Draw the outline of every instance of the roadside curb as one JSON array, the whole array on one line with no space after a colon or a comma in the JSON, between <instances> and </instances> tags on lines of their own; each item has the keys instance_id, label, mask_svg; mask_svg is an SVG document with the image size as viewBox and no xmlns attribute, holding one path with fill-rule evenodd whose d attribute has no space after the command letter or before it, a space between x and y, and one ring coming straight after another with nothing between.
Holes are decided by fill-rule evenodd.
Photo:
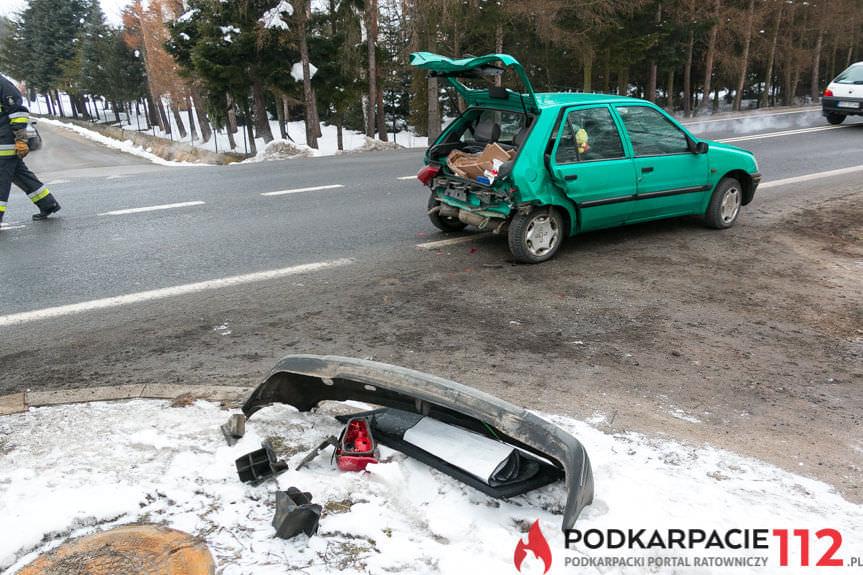
<instances>
[{"instance_id":1,"label":"roadside curb","mask_svg":"<svg viewBox=\"0 0 863 575\"><path fill-rule=\"evenodd\" d=\"M240 405L255 387L227 386L216 386L210 387L190 385L158 384L141 384L135 385L103 386L99 387L54 391L23 392L0 397L0 416L25 412L32 407L42 407L98 401L113 401L135 399L150 399L173 400L182 399L191 401L198 400L216 401L230 405Z\"/></svg>"}]
</instances>

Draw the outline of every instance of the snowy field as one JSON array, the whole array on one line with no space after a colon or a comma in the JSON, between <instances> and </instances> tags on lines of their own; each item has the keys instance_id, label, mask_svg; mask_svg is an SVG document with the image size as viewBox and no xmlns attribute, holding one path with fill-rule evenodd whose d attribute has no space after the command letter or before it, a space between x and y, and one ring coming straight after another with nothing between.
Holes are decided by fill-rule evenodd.
<instances>
[{"instance_id":1,"label":"snowy field","mask_svg":"<svg viewBox=\"0 0 863 575\"><path fill-rule=\"evenodd\" d=\"M800 567L800 555L792 544L789 567L779 567L779 544L773 536L768 550L736 551L565 549L560 526L565 492L559 483L504 501L493 499L394 450L382 448L382 462L363 473L340 472L330 461L330 448L300 471L294 469L306 453L342 426L325 413L302 413L281 404L261 410L247 422L245 438L229 448L219 429L231 413L203 400L180 408L155 399L39 408L0 418L0 569L13 574L40 554L72 537L132 522L158 523L204 537L216 560L218 573L261 575L296 573L515 574L514 549L528 527L537 519L553 554L551 573L809 573L817 569ZM736 454L664 440L651 440L635 433L608 435L585 422L545 415L585 444L593 465L597 497L576 522L576 529L788 529L837 529L844 537L836 558L863 557L863 509L842 499L830 486ZM309 492L325 508L317 535L284 540L273 537L274 491L293 486ZM595 568L566 566L567 559L604 556L693 558L697 555L716 557L768 556L767 566L758 569L713 567L671 568L649 567ZM291 469L255 488L239 482L234 459L257 449L266 438L274 438ZM823 554L831 540L812 537L809 550L812 563ZM529 552L520 573L543 573L543 564Z\"/></svg>"}]
</instances>

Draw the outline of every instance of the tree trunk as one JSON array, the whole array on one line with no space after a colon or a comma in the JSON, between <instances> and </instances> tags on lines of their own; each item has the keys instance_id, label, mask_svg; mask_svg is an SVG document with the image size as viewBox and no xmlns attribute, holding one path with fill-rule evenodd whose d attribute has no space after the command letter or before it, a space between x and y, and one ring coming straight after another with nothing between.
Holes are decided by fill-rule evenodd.
<instances>
[{"instance_id":1,"label":"tree trunk","mask_svg":"<svg viewBox=\"0 0 863 575\"><path fill-rule=\"evenodd\" d=\"M823 45L824 29L826 6L825 2L824 7L820 7L821 12L819 16L818 33L813 55L812 73L811 77L810 96L812 100L817 102L820 90L819 82L819 78L821 57L821 53Z\"/></svg>"},{"instance_id":2,"label":"tree trunk","mask_svg":"<svg viewBox=\"0 0 863 575\"><path fill-rule=\"evenodd\" d=\"M667 94L666 109L668 112L672 112L674 109L674 83L675 73L674 68L668 71L666 93Z\"/></svg>"},{"instance_id":3,"label":"tree trunk","mask_svg":"<svg viewBox=\"0 0 863 575\"><path fill-rule=\"evenodd\" d=\"M458 19L454 22L453 43L453 53L455 58L461 58L461 54L462 50L461 45L461 33ZM467 107L465 100L461 95L457 95L457 105L459 113L463 113Z\"/></svg>"},{"instance_id":4,"label":"tree trunk","mask_svg":"<svg viewBox=\"0 0 863 575\"><path fill-rule=\"evenodd\" d=\"M387 130L385 122L386 117L384 112L383 95L383 90L381 86L382 82L378 82L379 86L376 99L377 129L378 136L381 141L386 142L388 141Z\"/></svg>"},{"instance_id":5,"label":"tree trunk","mask_svg":"<svg viewBox=\"0 0 863 575\"><path fill-rule=\"evenodd\" d=\"M187 136L187 132L181 117L180 111L173 106L169 106L174 117L174 120L177 127L178 133L181 140Z\"/></svg>"},{"instance_id":6,"label":"tree trunk","mask_svg":"<svg viewBox=\"0 0 863 575\"><path fill-rule=\"evenodd\" d=\"M711 87L714 60L716 49L716 43L719 27L719 21L721 9L721 0L715 0L714 15L718 22L711 28L705 61L705 76L703 92L704 96L697 110L701 111L706 110L708 104Z\"/></svg>"},{"instance_id":7,"label":"tree trunk","mask_svg":"<svg viewBox=\"0 0 863 575\"><path fill-rule=\"evenodd\" d=\"M288 96L282 95L282 106L285 125L284 127L285 131L285 137L292 142L293 142L289 132L290 114L289 101Z\"/></svg>"},{"instance_id":8,"label":"tree trunk","mask_svg":"<svg viewBox=\"0 0 863 575\"><path fill-rule=\"evenodd\" d=\"M593 50L587 49L583 54L583 91L589 94L592 90L592 71L594 55Z\"/></svg>"},{"instance_id":9,"label":"tree trunk","mask_svg":"<svg viewBox=\"0 0 863 575\"><path fill-rule=\"evenodd\" d=\"M439 105L438 86L438 79L429 77L428 80L428 141L430 145L441 134L441 121Z\"/></svg>"},{"instance_id":10,"label":"tree trunk","mask_svg":"<svg viewBox=\"0 0 863 575\"><path fill-rule=\"evenodd\" d=\"M743 53L742 57L740 75L734 101L733 110L740 111L741 107L742 94L745 87L745 82L747 73L749 53L751 40L751 34L754 17L754 10L755 0L749 0L745 29L745 35Z\"/></svg>"},{"instance_id":11,"label":"tree trunk","mask_svg":"<svg viewBox=\"0 0 863 575\"><path fill-rule=\"evenodd\" d=\"M655 60L651 59L650 63L649 76L646 99L654 103L656 102L656 92L658 68ZM661 24L662 20L662 5L661 1L657 3L657 10L656 23L658 27Z\"/></svg>"},{"instance_id":12,"label":"tree trunk","mask_svg":"<svg viewBox=\"0 0 863 575\"><path fill-rule=\"evenodd\" d=\"M159 125L163 132L171 133L170 125L169 120L167 114L165 110L163 101L159 97L157 107L159 121ZM107 119L107 112L106 114L106 121Z\"/></svg>"},{"instance_id":13,"label":"tree trunk","mask_svg":"<svg viewBox=\"0 0 863 575\"><path fill-rule=\"evenodd\" d=\"M610 80L611 72L610 55L611 49L609 48L605 50L603 57L603 74L602 93L606 94L610 93ZM588 87L584 88L584 92L588 93L592 91L592 83L589 82ZM595 56L595 52L591 52L591 56ZM593 62L593 58L591 58L591 62Z\"/></svg>"},{"instance_id":14,"label":"tree trunk","mask_svg":"<svg viewBox=\"0 0 863 575\"><path fill-rule=\"evenodd\" d=\"M322 131L320 125L320 121L317 106L317 101L316 90L312 87L312 110L313 126L315 127L317 139L322 137Z\"/></svg>"},{"instance_id":15,"label":"tree trunk","mask_svg":"<svg viewBox=\"0 0 863 575\"><path fill-rule=\"evenodd\" d=\"M198 86L193 84L190 90L192 105L194 106L198 121L198 124L200 129L202 142L208 142L212 135L212 132L208 118L202 102Z\"/></svg>"},{"instance_id":16,"label":"tree trunk","mask_svg":"<svg viewBox=\"0 0 863 575\"><path fill-rule=\"evenodd\" d=\"M315 125L316 119L313 94L312 90L306 27L307 23L307 11L304 9L298 11L302 15L298 24L297 31L299 38L300 50L303 73L303 90L305 109L306 144L310 147L316 149L318 148L317 135L319 127Z\"/></svg>"},{"instance_id":17,"label":"tree trunk","mask_svg":"<svg viewBox=\"0 0 863 575\"><path fill-rule=\"evenodd\" d=\"M337 149L340 151L344 149L343 144L343 118L342 114L337 114L336 120L337 124Z\"/></svg>"},{"instance_id":18,"label":"tree trunk","mask_svg":"<svg viewBox=\"0 0 863 575\"><path fill-rule=\"evenodd\" d=\"M266 144L272 142L273 138L266 109L266 104L264 91L260 82L257 78L253 78L254 118L255 131L258 137L262 138Z\"/></svg>"},{"instance_id":19,"label":"tree trunk","mask_svg":"<svg viewBox=\"0 0 863 575\"><path fill-rule=\"evenodd\" d=\"M61 117L65 117L65 114L62 105L61 98L59 92L55 88L54 93L54 95L56 99L57 103L57 109Z\"/></svg>"},{"instance_id":20,"label":"tree trunk","mask_svg":"<svg viewBox=\"0 0 863 575\"><path fill-rule=\"evenodd\" d=\"M236 115L234 109L234 100L230 93L226 93L226 131L228 138L231 151L232 150L236 149L236 143L233 135L237 130Z\"/></svg>"},{"instance_id":21,"label":"tree trunk","mask_svg":"<svg viewBox=\"0 0 863 575\"><path fill-rule=\"evenodd\" d=\"M280 96L276 103L276 108L277 122L279 127L280 137L283 141L286 139L286 127L285 122L284 109L281 98L285 96Z\"/></svg>"},{"instance_id":22,"label":"tree trunk","mask_svg":"<svg viewBox=\"0 0 863 575\"><path fill-rule=\"evenodd\" d=\"M618 91L619 95L624 96L628 96L629 74L629 69L628 65L622 65L618 72Z\"/></svg>"},{"instance_id":23,"label":"tree trunk","mask_svg":"<svg viewBox=\"0 0 863 575\"><path fill-rule=\"evenodd\" d=\"M145 98L147 106L148 116L148 121L151 126L159 124L159 117L156 108L154 99L151 93L150 98ZM95 107L95 100L94 102L94 109Z\"/></svg>"},{"instance_id":24,"label":"tree trunk","mask_svg":"<svg viewBox=\"0 0 863 575\"><path fill-rule=\"evenodd\" d=\"M77 109L76 102L74 97L70 95L70 105L72 116L72 118L77 120L79 117Z\"/></svg>"},{"instance_id":25,"label":"tree trunk","mask_svg":"<svg viewBox=\"0 0 863 575\"><path fill-rule=\"evenodd\" d=\"M375 119L375 112L377 93L376 79L377 75L376 64L376 57L375 53L377 36L377 0L367 0L366 5L366 26L368 57L368 113L366 129L366 135L371 138L374 138L376 124Z\"/></svg>"},{"instance_id":26,"label":"tree trunk","mask_svg":"<svg viewBox=\"0 0 863 575\"><path fill-rule=\"evenodd\" d=\"M685 116L689 117L691 113L692 94L691 93L691 76L693 56L694 46L694 32L690 30L687 52L687 59L684 65L683 90L683 105Z\"/></svg>"},{"instance_id":27,"label":"tree trunk","mask_svg":"<svg viewBox=\"0 0 863 575\"><path fill-rule=\"evenodd\" d=\"M255 137L253 130L253 123L250 121L251 117L251 109L248 102L248 98L243 98L242 100L243 104L242 109L245 120L245 129L249 147L248 153L253 156L257 154L257 150L256 146Z\"/></svg>"},{"instance_id":28,"label":"tree trunk","mask_svg":"<svg viewBox=\"0 0 863 575\"><path fill-rule=\"evenodd\" d=\"M192 142L194 142L197 137L197 132L195 124L194 114L191 105L189 105L187 110L187 114L189 126L189 130Z\"/></svg>"},{"instance_id":29,"label":"tree trunk","mask_svg":"<svg viewBox=\"0 0 863 575\"><path fill-rule=\"evenodd\" d=\"M495 29L495 49L496 53L503 53L503 22L498 22ZM494 76L494 85L498 87L502 86L502 75Z\"/></svg>"},{"instance_id":30,"label":"tree trunk","mask_svg":"<svg viewBox=\"0 0 863 575\"><path fill-rule=\"evenodd\" d=\"M764 84L764 90L761 95L760 107L767 107L769 94L771 87L774 63L775 63L775 55L782 18L783 3L778 4L777 14L772 36L771 45L768 55L766 72Z\"/></svg>"}]
</instances>

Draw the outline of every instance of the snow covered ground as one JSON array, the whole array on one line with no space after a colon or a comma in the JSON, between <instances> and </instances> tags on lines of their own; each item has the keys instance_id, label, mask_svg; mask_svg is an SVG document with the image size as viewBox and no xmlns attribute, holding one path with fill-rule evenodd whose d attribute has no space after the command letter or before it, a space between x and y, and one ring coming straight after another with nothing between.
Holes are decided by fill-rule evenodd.
<instances>
[{"instance_id":1,"label":"snow covered ground","mask_svg":"<svg viewBox=\"0 0 863 575\"><path fill-rule=\"evenodd\" d=\"M382 461L364 473L340 472L330 461L330 448L300 471L294 469L305 454L327 436L338 433L341 425L326 413L302 413L281 404L261 410L247 422L245 438L229 448L219 429L231 413L203 400L180 408L154 399L37 408L0 418L0 569L14 573L38 555L72 537L132 522L160 523L204 538L218 563L217 573L262 575L291 573L518 574L513 559L515 547L527 528L537 519L554 556L550 573L806 573L793 537L788 567L780 567L778 538L770 536L768 550L653 550L565 549L560 526L565 493L560 483L505 501L495 500L394 450L382 448ZM732 453L665 440L652 440L635 433L609 435L582 421L544 415L585 444L593 465L597 497L576 522L576 529L696 529L725 531L736 529L810 529L810 562L819 559L832 541L813 536L821 528L837 529L844 538L835 558L863 557L863 508L842 499L829 486ZM312 493L313 501L325 507L317 536L275 539L272 519L277 488L293 486ZM572 567L566 562L591 557L675 558L692 562L697 557L768 557L766 568L693 567ZM255 488L239 482L234 459L257 449L266 438L274 438L291 469ZM528 552L520 573L543 573L543 564Z\"/></svg>"},{"instance_id":2,"label":"snow covered ground","mask_svg":"<svg viewBox=\"0 0 863 575\"><path fill-rule=\"evenodd\" d=\"M256 139L257 154L244 161L249 162L296 157L330 156L342 153L399 147L410 148L427 148L427 138L414 135L410 130L387 134L388 142L368 139L363 133L347 129L343 130L343 151L338 150L337 127L323 122L317 150L306 146L305 125L303 121L289 122L287 126L288 140L279 138L278 121L270 120L271 133L277 138L268 144L261 138ZM193 140L189 128L188 114L184 113L180 116L188 135L181 139L178 127L173 123L170 134L155 126L143 132L165 140L178 142L215 152L225 152L248 153L250 149L243 126L234 136L237 147L231 151L227 134L224 130L217 132L206 142L201 142L199 137ZM37 122L49 123L66 127L106 145L166 165L192 165L163 160L130 141L120 142L75 125L47 118L38 118ZM130 132L138 131L146 122L145 118L129 117L123 112L118 123L109 123ZM48 114L49 110L42 98L27 102L32 115ZM111 110L105 111L100 105L98 113L100 118L117 118ZM64 93L64 110L70 110L68 98Z\"/></svg>"}]
</instances>

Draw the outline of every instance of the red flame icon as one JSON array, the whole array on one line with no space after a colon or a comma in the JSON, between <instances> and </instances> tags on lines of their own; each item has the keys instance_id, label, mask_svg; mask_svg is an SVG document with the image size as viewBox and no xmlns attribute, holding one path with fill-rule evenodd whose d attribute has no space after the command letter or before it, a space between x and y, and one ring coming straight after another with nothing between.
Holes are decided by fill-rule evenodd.
<instances>
[{"instance_id":1,"label":"red flame icon","mask_svg":"<svg viewBox=\"0 0 863 575\"><path fill-rule=\"evenodd\" d=\"M544 573L547 573L551 566L552 560L551 550L541 530L537 519L532 525L529 530L526 543L520 538L518 542L514 554L514 560L515 566L521 573L521 565L527 555L528 550L532 551L535 557L542 560L545 567Z\"/></svg>"}]
</instances>

